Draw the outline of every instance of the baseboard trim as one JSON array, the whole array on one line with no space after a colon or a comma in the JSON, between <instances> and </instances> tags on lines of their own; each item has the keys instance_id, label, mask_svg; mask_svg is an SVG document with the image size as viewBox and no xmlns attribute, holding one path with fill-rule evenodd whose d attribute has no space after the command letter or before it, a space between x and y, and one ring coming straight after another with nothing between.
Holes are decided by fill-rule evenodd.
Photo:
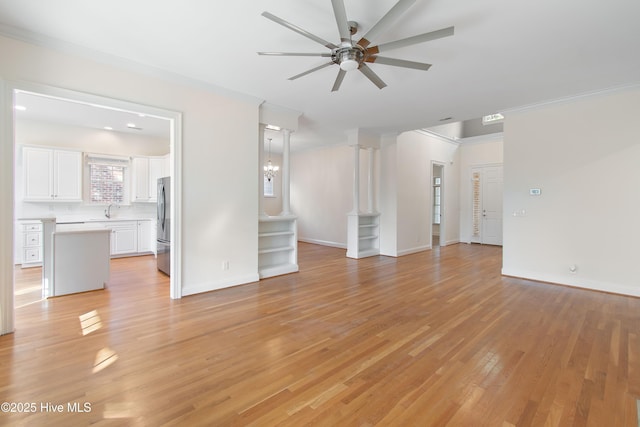
<instances>
[{"instance_id":1,"label":"baseboard trim","mask_svg":"<svg viewBox=\"0 0 640 427\"><path fill-rule=\"evenodd\" d=\"M634 287L627 285L602 282L589 279L569 278L561 276L557 276L522 270L503 268L502 275L505 276L529 280L546 283L554 285L566 286L583 289L635 297L640 297L640 287Z\"/></svg>"},{"instance_id":2,"label":"baseboard trim","mask_svg":"<svg viewBox=\"0 0 640 427\"><path fill-rule=\"evenodd\" d=\"M347 249L347 245L342 243L322 240L305 238L299 238L298 240L301 242L320 245L325 246L338 248L343 249Z\"/></svg>"},{"instance_id":3,"label":"baseboard trim","mask_svg":"<svg viewBox=\"0 0 640 427\"><path fill-rule=\"evenodd\" d=\"M204 283L192 286L187 286L182 289L182 296L194 295L197 294L221 289L260 281L258 274L249 275L236 277L226 280Z\"/></svg>"},{"instance_id":4,"label":"baseboard trim","mask_svg":"<svg viewBox=\"0 0 640 427\"><path fill-rule=\"evenodd\" d=\"M425 246L421 246L407 249L400 251L397 252L397 256L402 256L416 253L425 251L433 249L431 245L423 245Z\"/></svg>"}]
</instances>

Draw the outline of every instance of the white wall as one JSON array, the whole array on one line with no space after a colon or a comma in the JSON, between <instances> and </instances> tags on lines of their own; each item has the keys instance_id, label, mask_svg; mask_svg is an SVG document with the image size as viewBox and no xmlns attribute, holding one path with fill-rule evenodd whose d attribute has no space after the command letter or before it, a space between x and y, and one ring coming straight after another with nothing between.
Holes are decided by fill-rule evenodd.
<instances>
[{"instance_id":1,"label":"white wall","mask_svg":"<svg viewBox=\"0 0 640 427\"><path fill-rule=\"evenodd\" d=\"M346 248L347 234L347 215L353 208L352 194L353 172L353 148L348 146L330 146L322 148L292 153L291 160L291 205L293 213L298 215L298 235L300 240L338 247Z\"/></svg>"},{"instance_id":2,"label":"white wall","mask_svg":"<svg viewBox=\"0 0 640 427\"><path fill-rule=\"evenodd\" d=\"M472 219L472 191L471 168L484 165L495 165L503 163L503 134L496 134L462 139L460 147L460 171L461 175L460 184L460 241L469 243L471 239Z\"/></svg>"},{"instance_id":3,"label":"white wall","mask_svg":"<svg viewBox=\"0 0 640 427\"><path fill-rule=\"evenodd\" d=\"M397 256L398 252L397 238L398 234L398 179L397 175L398 161L398 152L397 135L388 134L383 136L381 140L380 157L380 167L379 171L380 177L379 195L380 227L380 253L384 255Z\"/></svg>"},{"instance_id":4,"label":"white wall","mask_svg":"<svg viewBox=\"0 0 640 427\"><path fill-rule=\"evenodd\" d=\"M444 230L444 240L441 244L451 244L459 241L459 162L458 145L423 133L413 131L400 134L394 143L388 140L383 141L382 155L381 196L381 253L385 255L398 256L424 250L431 248L432 230L432 188L431 179L432 161L444 164L443 194ZM384 183L388 182L395 182L394 189Z\"/></svg>"},{"instance_id":5,"label":"white wall","mask_svg":"<svg viewBox=\"0 0 640 427\"><path fill-rule=\"evenodd\" d=\"M184 295L257 280L257 220L258 202L256 187L256 173L258 166L258 100L224 91L214 91L171 81L162 77L143 74L70 54L6 38L0 36L0 57L12 59L0 61L0 77L10 82L34 83L133 102L182 113L182 161L182 237L183 241L182 278ZM2 192L2 228L11 227L11 192ZM2 158L1 173L5 180L11 181L11 159ZM11 251L2 249L4 266L11 266ZM2 145L12 144L10 136L3 134ZM217 269L224 261L229 261L230 270ZM2 280L1 287L12 286L10 280Z\"/></svg>"},{"instance_id":6,"label":"white wall","mask_svg":"<svg viewBox=\"0 0 640 427\"><path fill-rule=\"evenodd\" d=\"M640 87L628 90L595 95L544 106L508 113L504 134L504 233L503 270L504 274L582 287L640 296L640 269L638 245L640 238L640 119ZM541 188L541 196L529 196L529 188ZM576 273L569 272L574 264Z\"/></svg>"}]
</instances>

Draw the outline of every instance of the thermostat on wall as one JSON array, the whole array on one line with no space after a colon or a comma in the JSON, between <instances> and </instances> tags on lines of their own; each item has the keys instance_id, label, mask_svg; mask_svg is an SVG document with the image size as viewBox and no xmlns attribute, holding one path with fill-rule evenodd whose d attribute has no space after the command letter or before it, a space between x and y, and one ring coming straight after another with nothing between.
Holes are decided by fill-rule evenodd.
<instances>
[{"instance_id":1,"label":"thermostat on wall","mask_svg":"<svg viewBox=\"0 0 640 427\"><path fill-rule=\"evenodd\" d=\"M537 188L532 188L529 190L529 194L532 196L537 196L541 195L541 189Z\"/></svg>"}]
</instances>

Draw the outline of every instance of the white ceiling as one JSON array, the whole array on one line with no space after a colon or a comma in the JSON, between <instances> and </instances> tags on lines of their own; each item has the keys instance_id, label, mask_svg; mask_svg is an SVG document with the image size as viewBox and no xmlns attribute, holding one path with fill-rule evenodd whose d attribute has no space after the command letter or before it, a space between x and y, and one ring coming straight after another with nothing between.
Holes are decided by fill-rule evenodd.
<instances>
[{"instance_id":1,"label":"white ceiling","mask_svg":"<svg viewBox=\"0 0 640 427\"><path fill-rule=\"evenodd\" d=\"M20 91L15 94L14 105L25 108L16 109L14 115L19 120L28 120L62 124L79 127L98 129L104 129L108 126L110 131L127 133L149 137L161 138L165 141L169 141L170 133L170 120L155 117L137 112L127 111L47 96Z\"/></svg>"},{"instance_id":2,"label":"white ceiling","mask_svg":"<svg viewBox=\"0 0 640 427\"><path fill-rule=\"evenodd\" d=\"M54 43L64 42L263 99L267 102L302 112L299 131L292 136L292 147L336 142L344 138L344 130L358 128L376 132L391 132L434 126L447 116L456 122L511 108L640 82L640 2L636 0L549 0L527 1L505 0L418 0L376 43L387 42L455 25L454 36L392 51L384 56L434 64L428 72L371 63L370 67L389 85L381 91L357 71L348 72L338 93L330 93L339 67L328 67L294 81L286 79L324 62L326 58L257 56L256 51L326 52L330 50L261 16L265 10L338 45L339 37L330 0L246 0L242 1L74 0L0 0L0 33L28 35ZM360 37L395 4L396 0L344 0L348 18L361 24Z\"/></svg>"}]
</instances>

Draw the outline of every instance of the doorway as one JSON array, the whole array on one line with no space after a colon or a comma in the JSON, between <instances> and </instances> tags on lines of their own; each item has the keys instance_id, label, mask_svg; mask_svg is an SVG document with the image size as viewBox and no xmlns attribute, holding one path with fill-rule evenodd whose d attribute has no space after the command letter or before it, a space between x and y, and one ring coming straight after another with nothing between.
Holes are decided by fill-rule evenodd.
<instances>
[{"instance_id":1,"label":"doorway","mask_svg":"<svg viewBox=\"0 0 640 427\"><path fill-rule=\"evenodd\" d=\"M88 107L105 110L114 113L126 113L168 121L168 131L166 135L169 141L169 160L168 165L169 175L173 177L171 181L172 193L171 215L174 220L171 224L172 245L175 249L171 251L172 276L170 280L170 298L175 299L181 297L180 232L181 194L179 190L181 178L180 162L181 154L181 114L179 113L138 104L68 90L45 86L25 84L7 85L6 89L7 101L7 108L3 118L7 126L8 143L13 145L14 156L18 155L16 148L16 124L14 118L14 107L19 94L28 94L54 100L58 100L66 102L77 107ZM14 305L8 305L3 301L2 311L13 313ZM12 186L14 195L21 194L20 189L16 188L17 182L14 175ZM17 219L15 210L12 214L13 224ZM13 244L15 248L15 239L20 237L15 235ZM11 326L5 329L13 330L12 321ZM16 163L14 159L13 165L15 169ZM15 277L12 282L15 286Z\"/></svg>"},{"instance_id":2,"label":"doorway","mask_svg":"<svg viewBox=\"0 0 640 427\"><path fill-rule=\"evenodd\" d=\"M444 210L443 211L444 201L444 164L436 162L432 162L431 175L431 213L431 244L432 248L443 246L445 246Z\"/></svg>"},{"instance_id":3,"label":"doorway","mask_svg":"<svg viewBox=\"0 0 640 427\"><path fill-rule=\"evenodd\" d=\"M482 166L472 167L471 171L472 185L472 210L471 243L476 243L502 246L503 240L503 169L502 165L488 165Z\"/></svg>"}]
</instances>

